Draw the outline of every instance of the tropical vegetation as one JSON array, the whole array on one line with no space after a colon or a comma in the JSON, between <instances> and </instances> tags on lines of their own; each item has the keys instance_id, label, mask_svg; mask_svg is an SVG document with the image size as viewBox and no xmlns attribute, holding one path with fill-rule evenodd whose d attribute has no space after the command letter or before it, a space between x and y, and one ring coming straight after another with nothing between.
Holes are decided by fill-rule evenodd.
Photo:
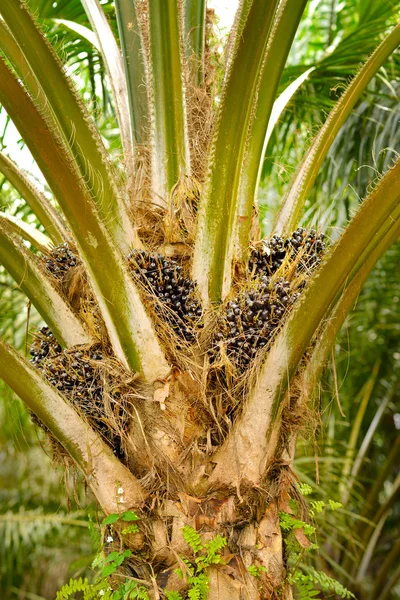
<instances>
[{"instance_id":1,"label":"tropical vegetation","mask_svg":"<svg viewBox=\"0 0 400 600\"><path fill-rule=\"evenodd\" d=\"M28 408L7 401L9 413L3 435L5 464L14 465L11 438L17 438L27 456L37 434L65 474L63 497L54 496L55 481L38 468L36 487L19 482L19 494L9 492L13 471L2 469L2 586L6 593L30 598L48 593L36 576L29 585L18 548L31 548L34 571L61 550L63 531L70 531L70 552L86 556L63 581L56 598L248 598L306 598L327 595L385 600L398 592L400 546L396 536L400 482L395 466L398 458L398 306L399 164L397 157L399 9L395 2L242 0L224 45L215 29L214 15L202 0L56 2L3 0L0 7L0 100L7 128L11 119L45 179L36 182L9 157L3 140L0 165L5 209L0 214L1 301L0 377ZM86 532L83 488L71 481L78 475L93 494L92 544Z\"/></svg>"}]
</instances>

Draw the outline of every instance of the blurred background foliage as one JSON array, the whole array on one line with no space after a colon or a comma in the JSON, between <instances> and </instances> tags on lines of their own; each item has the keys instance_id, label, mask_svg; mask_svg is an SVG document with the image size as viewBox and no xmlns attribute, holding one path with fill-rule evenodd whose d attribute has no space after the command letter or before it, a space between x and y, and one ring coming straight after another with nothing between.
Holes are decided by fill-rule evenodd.
<instances>
[{"instance_id":1,"label":"blurred background foliage","mask_svg":"<svg viewBox=\"0 0 400 600\"><path fill-rule=\"evenodd\" d=\"M399 242L386 253L369 278L338 339L335 352L313 400L316 420L298 443L295 466L299 479L313 487L311 498L342 502L341 510L316 515L319 551L314 558L316 567L337 578L361 599L382 600L400 598L400 284L399 280L400 246ZM94 551L88 527L90 501L81 483L52 464L50 449L43 434L34 427L19 400L0 381L0 598L9 599L51 600L57 590L69 577L87 574ZM286 107L269 140L260 187L260 212L264 230L267 235L278 203L303 153L345 85L389 28L400 18L398 0L310 0L300 27L281 82L282 89L312 66L313 70ZM331 148L309 198L303 224L316 226L334 240L374 180L388 167L397 154L400 111L400 57L396 53L372 81ZM30 6L41 21L48 36L78 86L119 166L120 144L114 110L104 65L92 39L90 26L79 0L29 0ZM0 266L0 328L5 338L23 351L28 352L31 334L40 324L39 316ZM9 213L40 226L14 189L0 176L0 211L7 205ZM17 161L21 159L21 142L3 110L0 114L0 149ZM106 0L101 2L116 32L113 2ZM31 179L43 189L43 182L32 164Z\"/></svg>"}]
</instances>

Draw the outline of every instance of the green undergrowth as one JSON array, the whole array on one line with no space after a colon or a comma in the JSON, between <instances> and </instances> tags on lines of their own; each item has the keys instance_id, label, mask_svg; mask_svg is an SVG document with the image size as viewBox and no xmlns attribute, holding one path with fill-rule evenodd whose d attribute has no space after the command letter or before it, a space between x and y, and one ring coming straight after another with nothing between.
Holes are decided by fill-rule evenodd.
<instances>
[{"instance_id":1,"label":"green undergrowth","mask_svg":"<svg viewBox=\"0 0 400 600\"><path fill-rule=\"evenodd\" d=\"M182 531L185 540L192 550L194 554L194 560L191 561L184 557L180 557L181 566L175 571L180 578L188 585L187 598L190 600L207 600L209 588L208 578L206 573L206 569L211 566L224 564L221 552L227 544L227 540L223 536L217 535L208 542L203 543L198 532L189 526L185 526ZM183 597L178 592L165 590L166 600L183 600Z\"/></svg>"},{"instance_id":2,"label":"green undergrowth","mask_svg":"<svg viewBox=\"0 0 400 600\"><path fill-rule=\"evenodd\" d=\"M149 585L144 585L133 578L122 575L123 581L114 591L110 586L109 579L124 563L132 554L131 550L124 549L106 554L99 530L90 519L90 526L93 540L100 544L100 548L92 564L92 568L95 574L93 582L89 583L87 578L72 579L57 592L56 600L68 600L74 598L77 593L82 600L150 600ZM199 534L191 526L185 526L182 531L182 535L194 554L192 561L183 556L179 557L179 567L174 571L187 587L184 599L193 600L208 600L209 585L206 570L211 566L224 564L221 552L227 544L227 540L219 535L208 541L203 543ZM110 514L102 521L103 533L111 526L117 523L121 526L121 534L123 540L125 535L139 532L139 527L136 522L140 519L133 511L126 511L120 514ZM182 595L176 591L164 590L166 600L184 600ZM106 540L110 540L111 536L106 536Z\"/></svg>"},{"instance_id":3,"label":"green undergrowth","mask_svg":"<svg viewBox=\"0 0 400 600\"><path fill-rule=\"evenodd\" d=\"M121 569L132 554L131 550L125 548L125 535L139 533L138 516L133 511L129 510L122 513L109 515L103 520L101 532L90 519L89 524L93 540L97 543L99 550L92 564L94 575L93 581L89 583L88 579L72 579L56 594L56 600L69 600L77 596L83 600L150 600L151 584L123 574ZM343 507L339 502L308 499L308 515L311 522L303 521L304 501L290 499L287 510L279 512L279 518L284 544L284 552L287 570L286 582L295 587L297 600L303 600L334 595L344 599L356 598L353 594L335 579L312 565L313 559L318 551L317 530L314 521L316 516L326 511L335 511ZM209 582L207 569L213 566L225 566L223 551L227 544L226 538L218 534L205 543L198 532L190 526L185 526L182 530L183 538L191 550L192 556L179 556L175 573L182 581L185 591L183 596L179 591L164 589L163 596L168 600L209 600ZM119 549L105 553L105 542L110 543L114 541L112 536L107 533L118 523L122 543ZM262 584L261 579L263 574L268 574L267 569L261 565L252 564L248 568L248 573ZM301 496L309 496L314 492L308 484L299 484L298 489ZM121 582L116 589L111 589L109 578L117 573Z\"/></svg>"},{"instance_id":4,"label":"green undergrowth","mask_svg":"<svg viewBox=\"0 0 400 600\"><path fill-rule=\"evenodd\" d=\"M100 531L90 518L89 522L92 538L100 549L93 560L92 567L94 574L93 582L89 583L88 579L72 579L57 592L56 600L67 600L73 598L79 591L81 600L149 600L147 588L133 579L125 577L122 583L114 590L110 587L108 578L116 572L132 554L131 550L123 548L117 551L113 551L107 554L104 551L104 545ZM124 536L140 532L136 522L140 519L133 511L129 510L119 514L115 513L108 515L102 523L106 543L110 543L114 540L111 535L107 535L110 526L118 523L121 527L121 535L124 542Z\"/></svg>"},{"instance_id":5,"label":"green undergrowth","mask_svg":"<svg viewBox=\"0 0 400 600\"><path fill-rule=\"evenodd\" d=\"M321 592L330 597L334 595L345 599L355 598L354 594L347 589L338 581L320 570L316 570L311 564L313 556L318 552L319 548L316 542L318 533L316 526L303 520L297 516L301 513L300 503L293 499L289 501L290 512L281 511L279 515L280 525L282 531L288 571L287 582L296 588L298 600L307 600L317 597L321 597ZM308 513L312 522L315 517L325 511L335 511L342 508L342 504L329 499L327 503L322 500L308 500ZM307 484L298 484L298 490L302 496L310 496L313 492L312 487Z\"/></svg>"}]
</instances>

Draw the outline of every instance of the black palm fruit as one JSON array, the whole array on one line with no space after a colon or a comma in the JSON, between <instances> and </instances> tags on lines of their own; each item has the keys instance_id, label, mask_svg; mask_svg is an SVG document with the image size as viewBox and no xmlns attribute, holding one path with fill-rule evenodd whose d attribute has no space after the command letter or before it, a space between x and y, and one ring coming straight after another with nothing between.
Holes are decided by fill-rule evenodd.
<instances>
[{"instance_id":1,"label":"black palm fruit","mask_svg":"<svg viewBox=\"0 0 400 600\"><path fill-rule=\"evenodd\" d=\"M295 256L298 254L300 255L300 270L309 271L317 267L321 261L321 257L325 250L325 245L324 241L325 237L323 233L318 233L313 229L308 231L300 226L285 242L286 247L291 254Z\"/></svg>"},{"instance_id":2,"label":"black palm fruit","mask_svg":"<svg viewBox=\"0 0 400 600\"><path fill-rule=\"evenodd\" d=\"M211 362L217 360L223 347L226 354L231 362L241 371L245 370L253 360L259 350L266 346L280 325L284 316L299 296L298 292L293 292L290 288L290 283L282 279L274 282L268 277L264 275L253 289L242 291L235 299L228 302L218 321L211 350Z\"/></svg>"},{"instance_id":3,"label":"black palm fruit","mask_svg":"<svg viewBox=\"0 0 400 600\"><path fill-rule=\"evenodd\" d=\"M128 264L134 279L141 283L145 289L158 299L161 303L156 308L158 313L169 322L178 335L190 342L195 339L195 327L199 325L202 315L202 310L200 302L196 294L196 287L193 281L184 276L182 267L176 262L156 253L149 253L143 250L135 250L128 255Z\"/></svg>"},{"instance_id":4,"label":"black palm fruit","mask_svg":"<svg viewBox=\"0 0 400 600\"><path fill-rule=\"evenodd\" d=\"M156 253L150 253L144 250L134 250L127 257L128 267L134 279L161 302L156 311L162 318L170 323L176 333L182 338L190 342L194 341L196 327L200 325L202 314L201 304L197 296L195 283L184 276L182 267L176 262ZM46 268L55 278L62 279L68 270L80 264L79 258L71 250L67 242L53 249L48 255L43 257Z\"/></svg>"},{"instance_id":5,"label":"black palm fruit","mask_svg":"<svg viewBox=\"0 0 400 600\"><path fill-rule=\"evenodd\" d=\"M294 260L299 257L297 268L299 272L309 272L318 266L325 249L324 234L318 233L313 229L309 230L299 227L292 235L286 238L276 235L274 235L252 249L249 259L249 271L252 276L269 275L273 275L281 266L285 259Z\"/></svg>"},{"instance_id":6,"label":"black palm fruit","mask_svg":"<svg viewBox=\"0 0 400 600\"><path fill-rule=\"evenodd\" d=\"M30 351L32 364L40 371L47 381L65 395L78 410L86 416L91 424L102 436L114 450L117 455L122 457L121 438L112 429L109 425L110 416L105 406L105 382L99 368L99 361L103 361L103 354L99 345L88 348L78 347L67 350L63 350L48 327L43 327L35 336ZM110 380L107 392L110 406L121 430L127 430L130 420L129 414L117 385ZM37 423L37 419L33 416L33 420Z\"/></svg>"},{"instance_id":7,"label":"black palm fruit","mask_svg":"<svg viewBox=\"0 0 400 600\"><path fill-rule=\"evenodd\" d=\"M79 262L77 256L72 252L68 243L66 242L52 249L49 254L42 258L47 270L57 279L62 279L66 272L71 268L76 266Z\"/></svg>"},{"instance_id":8,"label":"black palm fruit","mask_svg":"<svg viewBox=\"0 0 400 600\"><path fill-rule=\"evenodd\" d=\"M285 258L287 251L284 240L281 236L274 235L268 240L266 240L252 250L249 259L249 271L254 277L263 273L266 275L272 275L280 268Z\"/></svg>"}]
</instances>

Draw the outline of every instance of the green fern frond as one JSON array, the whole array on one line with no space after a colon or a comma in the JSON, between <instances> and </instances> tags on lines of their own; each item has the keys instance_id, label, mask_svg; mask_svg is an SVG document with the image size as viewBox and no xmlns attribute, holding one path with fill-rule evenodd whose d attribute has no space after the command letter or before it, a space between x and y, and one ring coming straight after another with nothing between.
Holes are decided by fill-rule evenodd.
<instances>
[{"instance_id":1,"label":"green fern frond","mask_svg":"<svg viewBox=\"0 0 400 600\"><path fill-rule=\"evenodd\" d=\"M190 561L184 557L181 557L181 560L184 564L186 568L184 574L184 570L180 568L175 569L175 573L179 576L179 578L183 580L188 573L190 576L194 576L194 569Z\"/></svg>"},{"instance_id":2,"label":"green fern frond","mask_svg":"<svg viewBox=\"0 0 400 600\"><path fill-rule=\"evenodd\" d=\"M205 573L201 573L194 578L189 578L189 583L191 587L188 592L188 596L189 600L208 600L208 593L209 589L208 578Z\"/></svg>"},{"instance_id":3,"label":"green fern frond","mask_svg":"<svg viewBox=\"0 0 400 600\"><path fill-rule=\"evenodd\" d=\"M71 597L73 593L80 592L85 592L89 590L90 586L87 579L78 578L80 579L70 579L69 583L64 585L56 594L56 600L66 600Z\"/></svg>"},{"instance_id":4,"label":"green fern frond","mask_svg":"<svg viewBox=\"0 0 400 600\"><path fill-rule=\"evenodd\" d=\"M217 534L215 537L205 544L205 547L207 551L207 556L211 556L216 554L222 550L227 544L227 542L226 538L222 537L221 535Z\"/></svg>"},{"instance_id":5,"label":"green fern frond","mask_svg":"<svg viewBox=\"0 0 400 600\"><path fill-rule=\"evenodd\" d=\"M301 494L304 496L310 495L313 491L312 487L306 483L298 483L298 485L297 486Z\"/></svg>"},{"instance_id":6,"label":"green fern frond","mask_svg":"<svg viewBox=\"0 0 400 600\"><path fill-rule=\"evenodd\" d=\"M107 583L103 581L96 584L90 585L87 590L84 591L83 600L100 600L100 592L102 593L101 600L111 600L113 592L112 592L111 588L108 588Z\"/></svg>"},{"instance_id":7,"label":"green fern frond","mask_svg":"<svg viewBox=\"0 0 400 600\"><path fill-rule=\"evenodd\" d=\"M334 501L330 499L329 498L329 503L331 510L332 510L334 511L344 507L343 506L340 502L338 502Z\"/></svg>"},{"instance_id":8,"label":"green fern frond","mask_svg":"<svg viewBox=\"0 0 400 600\"><path fill-rule=\"evenodd\" d=\"M315 531L315 527L312 526L305 522L295 518L292 514L281 512L279 514L280 524L281 530L289 532L296 529L303 529L305 535L312 535Z\"/></svg>"},{"instance_id":9,"label":"green fern frond","mask_svg":"<svg viewBox=\"0 0 400 600\"><path fill-rule=\"evenodd\" d=\"M198 588L191 588L193 589L189 590L188 595L189 600L201 600L200 592Z\"/></svg>"},{"instance_id":10,"label":"green fern frond","mask_svg":"<svg viewBox=\"0 0 400 600\"><path fill-rule=\"evenodd\" d=\"M144 586L140 586L135 582L130 581L129 584L132 584L125 593L126 595L122 597L127 598L128 598L132 600L149 600L150 598L148 593L145 587Z\"/></svg>"},{"instance_id":11,"label":"green fern frond","mask_svg":"<svg viewBox=\"0 0 400 600\"><path fill-rule=\"evenodd\" d=\"M195 554L199 552L203 547L200 535L190 526L185 526L182 531L183 536L186 542L191 548Z\"/></svg>"},{"instance_id":12,"label":"green fern frond","mask_svg":"<svg viewBox=\"0 0 400 600\"><path fill-rule=\"evenodd\" d=\"M313 516L317 514L320 514L326 506L324 501L320 500L321 501L311 501L310 504L310 515Z\"/></svg>"},{"instance_id":13,"label":"green fern frond","mask_svg":"<svg viewBox=\"0 0 400 600\"><path fill-rule=\"evenodd\" d=\"M324 572L315 570L313 567L309 567L308 571L308 575L314 583L319 585L324 592L332 592L342 598L355 598L354 594L351 592L336 580L330 577L326 574Z\"/></svg>"},{"instance_id":14,"label":"green fern frond","mask_svg":"<svg viewBox=\"0 0 400 600\"><path fill-rule=\"evenodd\" d=\"M183 600L183 599L180 593L175 591L165 591L165 593L167 600Z\"/></svg>"},{"instance_id":15,"label":"green fern frond","mask_svg":"<svg viewBox=\"0 0 400 600\"><path fill-rule=\"evenodd\" d=\"M311 598L315 597L319 595L319 590L316 589L313 582L308 580L306 580L302 582L298 581L297 584L298 589L299 593L299 600L307 600Z\"/></svg>"},{"instance_id":16,"label":"green fern frond","mask_svg":"<svg viewBox=\"0 0 400 600\"><path fill-rule=\"evenodd\" d=\"M310 566L306 568L306 573L298 571L289 578L290 583L294 583L299 591L299 600L308 600L309 598L313 598L319 595L321 590L327 593L334 594L345 599L355 598L354 594L344 587L341 583L325 574L324 572L318 571Z\"/></svg>"}]
</instances>

